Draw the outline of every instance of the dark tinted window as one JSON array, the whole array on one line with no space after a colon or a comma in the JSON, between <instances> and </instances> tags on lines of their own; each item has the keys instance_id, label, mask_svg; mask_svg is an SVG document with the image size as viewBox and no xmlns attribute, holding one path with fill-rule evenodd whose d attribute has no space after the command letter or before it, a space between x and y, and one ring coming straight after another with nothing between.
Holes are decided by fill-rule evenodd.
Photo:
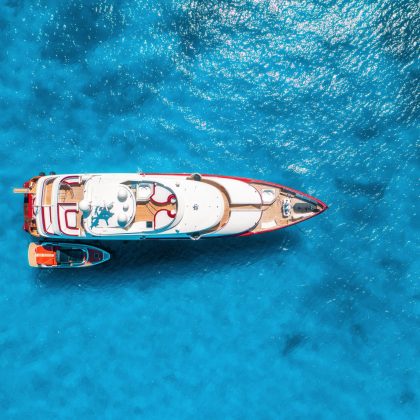
<instances>
[{"instance_id":1,"label":"dark tinted window","mask_svg":"<svg viewBox=\"0 0 420 420\"><path fill-rule=\"evenodd\" d=\"M77 249L65 249L64 251L62 248L58 254L58 262L61 264L67 264L71 263L75 264L84 262L85 256L85 254L83 250Z\"/></svg>"}]
</instances>

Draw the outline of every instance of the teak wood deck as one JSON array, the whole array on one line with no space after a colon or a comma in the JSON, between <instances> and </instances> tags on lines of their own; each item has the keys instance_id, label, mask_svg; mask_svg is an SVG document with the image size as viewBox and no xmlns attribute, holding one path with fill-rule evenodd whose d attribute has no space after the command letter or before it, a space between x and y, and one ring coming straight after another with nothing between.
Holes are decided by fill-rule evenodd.
<instances>
[{"instance_id":1,"label":"teak wood deck","mask_svg":"<svg viewBox=\"0 0 420 420\"><path fill-rule=\"evenodd\" d=\"M61 184L60 187L59 191L58 202L63 204L66 203L77 203L81 201L83 199L84 195L84 186L83 184L75 186L70 186L66 184Z\"/></svg>"},{"instance_id":2,"label":"teak wood deck","mask_svg":"<svg viewBox=\"0 0 420 420\"><path fill-rule=\"evenodd\" d=\"M146 202L136 202L136 212L134 222L147 221L153 222L156 213L161 210L166 210L170 211L176 210L176 204L168 203L161 204L155 203L150 200Z\"/></svg>"}]
</instances>

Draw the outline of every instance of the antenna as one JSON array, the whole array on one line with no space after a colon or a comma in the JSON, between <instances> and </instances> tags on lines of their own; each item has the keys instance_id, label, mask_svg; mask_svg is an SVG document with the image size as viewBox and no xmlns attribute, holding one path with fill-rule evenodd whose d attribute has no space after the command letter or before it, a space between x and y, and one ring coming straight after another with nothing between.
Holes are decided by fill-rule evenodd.
<instances>
[{"instance_id":1,"label":"antenna","mask_svg":"<svg viewBox=\"0 0 420 420\"><path fill-rule=\"evenodd\" d=\"M18 194L26 194L30 193L30 189L28 188L14 188L13 191L13 193Z\"/></svg>"}]
</instances>

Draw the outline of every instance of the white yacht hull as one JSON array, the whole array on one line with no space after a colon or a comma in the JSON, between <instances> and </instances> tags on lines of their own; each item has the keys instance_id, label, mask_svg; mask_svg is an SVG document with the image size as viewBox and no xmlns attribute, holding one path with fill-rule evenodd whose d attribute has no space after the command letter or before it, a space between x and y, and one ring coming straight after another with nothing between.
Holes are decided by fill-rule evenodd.
<instances>
[{"instance_id":1,"label":"white yacht hull","mask_svg":"<svg viewBox=\"0 0 420 420\"><path fill-rule=\"evenodd\" d=\"M131 173L125 174L65 174L34 177L16 192L24 193L24 229L34 236L53 239L86 240L191 239L234 236L246 236L278 230L306 220L325 211L328 207L323 202L302 192L274 183L244 178L215 175L185 174L147 174Z\"/></svg>"}]
</instances>

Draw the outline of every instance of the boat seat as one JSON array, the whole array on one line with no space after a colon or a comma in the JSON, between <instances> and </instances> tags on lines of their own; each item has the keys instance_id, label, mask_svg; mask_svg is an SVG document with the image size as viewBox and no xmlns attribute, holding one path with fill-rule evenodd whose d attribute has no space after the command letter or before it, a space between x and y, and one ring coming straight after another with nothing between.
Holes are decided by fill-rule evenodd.
<instances>
[{"instance_id":1,"label":"boat seat","mask_svg":"<svg viewBox=\"0 0 420 420\"><path fill-rule=\"evenodd\" d=\"M165 204L169 203L172 197L174 197L170 190L159 185L155 185L153 196L152 194L151 199L154 203L161 204Z\"/></svg>"},{"instance_id":2,"label":"boat seat","mask_svg":"<svg viewBox=\"0 0 420 420\"><path fill-rule=\"evenodd\" d=\"M46 247L40 245L35 248L36 264L40 265L51 266L56 266L57 264L56 253L50 246Z\"/></svg>"},{"instance_id":3,"label":"boat seat","mask_svg":"<svg viewBox=\"0 0 420 420\"><path fill-rule=\"evenodd\" d=\"M268 205L272 204L275 200L276 198L275 189L269 188L265 189L264 189L261 191L262 201L264 205Z\"/></svg>"},{"instance_id":4,"label":"boat seat","mask_svg":"<svg viewBox=\"0 0 420 420\"><path fill-rule=\"evenodd\" d=\"M218 184L223 187L228 195L230 203L237 205L261 205L262 199L260 193L253 186L248 183L238 180L230 178L218 177L208 177L208 179Z\"/></svg>"},{"instance_id":5,"label":"boat seat","mask_svg":"<svg viewBox=\"0 0 420 420\"><path fill-rule=\"evenodd\" d=\"M292 215L292 220L295 220L307 218L314 215L314 213L296 213Z\"/></svg>"},{"instance_id":6,"label":"boat seat","mask_svg":"<svg viewBox=\"0 0 420 420\"><path fill-rule=\"evenodd\" d=\"M58 223L60 231L64 234L70 236L79 236L79 229L77 226L77 211L78 205L75 203L71 203L63 204L63 203L58 205Z\"/></svg>"},{"instance_id":7,"label":"boat seat","mask_svg":"<svg viewBox=\"0 0 420 420\"><path fill-rule=\"evenodd\" d=\"M154 227L156 230L164 228L172 223L175 217L171 215L171 212L165 209L162 209L157 212L154 217Z\"/></svg>"},{"instance_id":8,"label":"boat seat","mask_svg":"<svg viewBox=\"0 0 420 420\"><path fill-rule=\"evenodd\" d=\"M269 229L273 228L277 226L276 222L273 220L265 222L263 222L261 224L261 228L264 229Z\"/></svg>"},{"instance_id":9,"label":"boat seat","mask_svg":"<svg viewBox=\"0 0 420 420\"><path fill-rule=\"evenodd\" d=\"M261 217L262 212L259 210L232 210L229 219L225 225L219 230L213 232L202 236L214 236L225 235L238 234L254 228L258 223Z\"/></svg>"}]
</instances>

